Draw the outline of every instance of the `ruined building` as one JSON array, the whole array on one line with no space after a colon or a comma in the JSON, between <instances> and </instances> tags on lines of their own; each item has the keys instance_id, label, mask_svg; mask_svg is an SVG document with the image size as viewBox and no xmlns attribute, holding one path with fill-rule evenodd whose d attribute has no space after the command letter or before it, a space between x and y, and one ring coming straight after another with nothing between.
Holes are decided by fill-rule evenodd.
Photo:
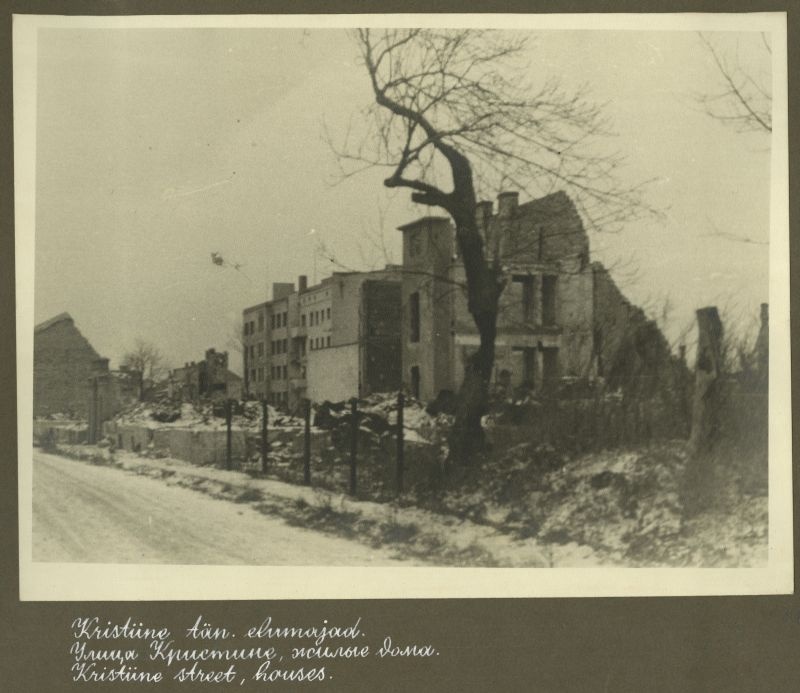
<instances>
[{"instance_id":1,"label":"ruined building","mask_svg":"<svg viewBox=\"0 0 800 693\"><path fill-rule=\"evenodd\" d=\"M243 310L244 390L247 396L266 399L273 404L296 410L306 397L314 401L336 401L399 388L401 376L400 359L401 274L399 268L389 266L375 272L338 272L309 288L306 276L299 276L297 289L290 283L273 283L272 299Z\"/></svg>"},{"instance_id":2,"label":"ruined building","mask_svg":"<svg viewBox=\"0 0 800 693\"><path fill-rule=\"evenodd\" d=\"M242 392L242 378L228 369L228 352L218 352L213 348L206 350L204 361L185 363L183 367L172 370L169 375L169 394L174 398L186 401L192 401L200 398L221 399L240 399Z\"/></svg>"},{"instance_id":3,"label":"ruined building","mask_svg":"<svg viewBox=\"0 0 800 693\"><path fill-rule=\"evenodd\" d=\"M673 366L668 344L655 324L625 299L602 264L591 261L588 236L573 202L563 191L519 205L517 193L507 192L498 197L496 211L491 201L478 203L477 221L489 257L499 257L508 281L500 300L497 327L494 385L500 388L542 390L564 378L611 378L620 386ZM427 216L398 228L403 234L402 315L402 380L408 392L426 401L435 397L443 390L456 391L462 380L466 358L479 346L479 335L467 307L464 264L458 256L453 227L448 217Z\"/></svg>"},{"instance_id":4,"label":"ruined building","mask_svg":"<svg viewBox=\"0 0 800 693\"><path fill-rule=\"evenodd\" d=\"M33 411L35 419L60 414L66 417L89 422L89 441L93 442L103 422L131 403L137 400L141 385L141 373L126 369L115 371L109 370L109 360L100 356L78 329L69 313L63 313L36 326L34 330L34 378Z\"/></svg>"}]
</instances>

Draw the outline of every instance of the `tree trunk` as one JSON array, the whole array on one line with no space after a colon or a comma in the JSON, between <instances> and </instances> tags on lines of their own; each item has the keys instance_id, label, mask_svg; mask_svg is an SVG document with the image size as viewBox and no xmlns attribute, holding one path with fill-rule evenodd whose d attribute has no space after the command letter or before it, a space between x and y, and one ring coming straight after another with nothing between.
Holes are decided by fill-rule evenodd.
<instances>
[{"instance_id":1,"label":"tree trunk","mask_svg":"<svg viewBox=\"0 0 800 693\"><path fill-rule=\"evenodd\" d=\"M684 482L684 512L691 517L709 504L715 473L715 461L712 452L718 437L721 402L722 346L723 327L716 307L706 307L696 311L698 326L698 339L694 393L689 451Z\"/></svg>"},{"instance_id":2,"label":"tree trunk","mask_svg":"<svg viewBox=\"0 0 800 693\"><path fill-rule=\"evenodd\" d=\"M708 452L714 444L717 432L720 406L719 379L722 372L722 356L721 352L723 328L716 306L696 310L698 325L698 343L690 447L692 457Z\"/></svg>"},{"instance_id":3,"label":"tree trunk","mask_svg":"<svg viewBox=\"0 0 800 693\"><path fill-rule=\"evenodd\" d=\"M456 415L449 443L449 459L460 464L470 464L474 454L485 448L485 438L480 419L488 411L489 388L495 355L496 326L499 300L503 287L498 268L489 267L483 249L483 241L475 221L475 204L468 212L460 216L453 215L456 222L456 235L467 278L468 308L477 328L480 339L480 346L467 360L464 376L457 400Z\"/></svg>"}]
</instances>

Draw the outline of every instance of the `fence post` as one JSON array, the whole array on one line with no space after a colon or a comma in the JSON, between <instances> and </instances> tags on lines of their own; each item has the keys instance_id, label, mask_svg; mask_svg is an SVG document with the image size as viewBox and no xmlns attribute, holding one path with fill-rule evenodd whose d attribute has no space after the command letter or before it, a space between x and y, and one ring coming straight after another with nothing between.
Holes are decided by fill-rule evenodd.
<instances>
[{"instance_id":1,"label":"fence post","mask_svg":"<svg viewBox=\"0 0 800 693\"><path fill-rule=\"evenodd\" d=\"M226 415L226 469L231 470L232 468L232 400L228 399L226 402L225 417Z\"/></svg>"},{"instance_id":2,"label":"fence post","mask_svg":"<svg viewBox=\"0 0 800 693\"><path fill-rule=\"evenodd\" d=\"M358 400L354 397L351 401L351 434L349 493L355 496L357 487L357 460L358 438Z\"/></svg>"},{"instance_id":3,"label":"fence post","mask_svg":"<svg viewBox=\"0 0 800 693\"><path fill-rule=\"evenodd\" d=\"M397 401L397 428L396 433L397 441L396 478L398 495L403 493L404 487L404 392L399 391Z\"/></svg>"},{"instance_id":4,"label":"fence post","mask_svg":"<svg viewBox=\"0 0 800 693\"><path fill-rule=\"evenodd\" d=\"M311 409L311 403L310 399L305 399L304 424L304 485L311 486L311 480L310 457L311 455L310 427Z\"/></svg>"},{"instance_id":5,"label":"fence post","mask_svg":"<svg viewBox=\"0 0 800 693\"><path fill-rule=\"evenodd\" d=\"M268 450L269 446L268 439L268 407L266 399L262 397L261 404L262 411L261 430L261 453L262 473L266 474L268 463Z\"/></svg>"}]
</instances>

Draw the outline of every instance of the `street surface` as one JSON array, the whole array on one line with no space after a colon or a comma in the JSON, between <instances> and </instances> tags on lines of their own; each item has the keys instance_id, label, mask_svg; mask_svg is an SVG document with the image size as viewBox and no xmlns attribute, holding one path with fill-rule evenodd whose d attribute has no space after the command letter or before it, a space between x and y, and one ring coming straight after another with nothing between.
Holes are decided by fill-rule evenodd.
<instances>
[{"instance_id":1,"label":"street surface","mask_svg":"<svg viewBox=\"0 0 800 693\"><path fill-rule=\"evenodd\" d=\"M389 553L351 541L288 525L278 518L265 515L247 505L212 498L201 493L117 469L94 465L35 450L33 456L33 561L128 563L288 565L401 565L401 561L392 559Z\"/></svg>"}]
</instances>

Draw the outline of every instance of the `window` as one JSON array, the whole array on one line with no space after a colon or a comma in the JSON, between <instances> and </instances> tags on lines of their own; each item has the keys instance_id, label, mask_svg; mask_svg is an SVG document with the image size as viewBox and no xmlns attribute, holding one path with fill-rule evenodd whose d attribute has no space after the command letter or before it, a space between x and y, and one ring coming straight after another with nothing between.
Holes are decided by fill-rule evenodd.
<instances>
[{"instance_id":1,"label":"window","mask_svg":"<svg viewBox=\"0 0 800 693\"><path fill-rule=\"evenodd\" d=\"M515 275L511 278L513 282L521 285L521 312L520 319L524 322L532 322L534 319L534 277L530 275Z\"/></svg>"},{"instance_id":2,"label":"window","mask_svg":"<svg viewBox=\"0 0 800 693\"><path fill-rule=\"evenodd\" d=\"M330 320L331 316L331 310L332 309L328 308L326 310L326 316L327 320Z\"/></svg>"},{"instance_id":3,"label":"window","mask_svg":"<svg viewBox=\"0 0 800 693\"><path fill-rule=\"evenodd\" d=\"M282 353L287 353L288 349L287 343L287 339L283 339L282 342Z\"/></svg>"},{"instance_id":4,"label":"window","mask_svg":"<svg viewBox=\"0 0 800 693\"><path fill-rule=\"evenodd\" d=\"M418 366L411 366L411 392L414 398L419 399L420 395L420 371Z\"/></svg>"},{"instance_id":5,"label":"window","mask_svg":"<svg viewBox=\"0 0 800 693\"><path fill-rule=\"evenodd\" d=\"M536 349L532 348L523 348L523 386L530 389L534 388L536 381Z\"/></svg>"},{"instance_id":6,"label":"window","mask_svg":"<svg viewBox=\"0 0 800 693\"><path fill-rule=\"evenodd\" d=\"M327 336L326 341L326 346L329 347L331 346L331 337L329 336Z\"/></svg>"},{"instance_id":7,"label":"window","mask_svg":"<svg viewBox=\"0 0 800 693\"><path fill-rule=\"evenodd\" d=\"M550 275L542 277L542 322L543 326L555 326L557 321L556 310L556 296L557 276Z\"/></svg>"},{"instance_id":8,"label":"window","mask_svg":"<svg viewBox=\"0 0 800 693\"><path fill-rule=\"evenodd\" d=\"M287 378L287 366L284 365L282 368L282 379L286 380Z\"/></svg>"},{"instance_id":9,"label":"window","mask_svg":"<svg viewBox=\"0 0 800 693\"><path fill-rule=\"evenodd\" d=\"M543 369L542 377L544 386L552 386L559 375L558 372L558 348L545 348L542 350L543 356L543 361L542 365Z\"/></svg>"},{"instance_id":10,"label":"window","mask_svg":"<svg viewBox=\"0 0 800 693\"><path fill-rule=\"evenodd\" d=\"M264 316L263 314L259 314L258 319L258 331L261 332L264 330L265 322Z\"/></svg>"},{"instance_id":11,"label":"window","mask_svg":"<svg viewBox=\"0 0 800 693\"><path fill-rule=\"evenodd\" d=\"M251 369L250 374L250 380L251 382L255 382L256 380L256 371L255 369Z\"/></svg>"},{"instance_id":12,"label":"window","mask_svg":"<svg viewBox=\"0 0 800 693\"><path fill-rule=\"evenodd\" d=\"M265 344L261 341L258 345L258 356L263 358L264 354L264 350Z\"/></svg>"},{"instance_id":13,"label":"window","mask_svg":"<svg viewBox=\"0 0 800 693\"><path fill-rule=\"evenodd\" d=\"M306 326L306 315L304 312L301 316L301 326L304 327Z\"/></svg>"},{"instance_id":14,"label":"window","mask_svg":"<svg viewBox=\"0 0 800 693\"><path fill-rule=\"evenodd\" d=\"M415 292L410 295L410 342L417 343L420 339L420 297L419 292Z\"/></svg>"},{"instance_id":15,"label":"window","mask_svg":"<svg viewBox=\"0 0 800 693\"><path fill-rule=\"evenodd\" d=\"M255 349L254 345L250 345L249 348L249 356L252 361L255 357Z\"/></svg>"},{"instance_id":16,"label":"window","mask_svg":"<svg viewBox=\"0 0 800 693\"><path fill-rule=\"evenodd\" d=\"M286 327L288 323L288 319L287 321L288 316L288 312L284 312L283 315L283 326Z\"/></svg>"},{"instance_id":17,"label":"window","mask_svg":"<svg viewBox=\"0 0 800 693\"><path fill-rule=\"evenodd\" d=\"M250 321L250 333L251 335L254 334L255 330L255 323L254 321Z\"/></svg>"},{"instance_id":18,"label":"window","mask_svg":"<svg viewBox=\"0 0 800 693\"><path fill-rule=\"evenodd\" d=\"M262 367L258 368L258 381L261 382L264 380L264 369L265 368Z\"/></svg>"},{"instance_id":19,"label":"window","mask_svg":"<svg viewBox=\"0 0 800 693\"><path fill-rule=\"evenodd\" d=\"M420 254L422 245L422 243L419 231L414 231L409 234L409 257L415 257Z\"/></svg>"}]
</instances>

